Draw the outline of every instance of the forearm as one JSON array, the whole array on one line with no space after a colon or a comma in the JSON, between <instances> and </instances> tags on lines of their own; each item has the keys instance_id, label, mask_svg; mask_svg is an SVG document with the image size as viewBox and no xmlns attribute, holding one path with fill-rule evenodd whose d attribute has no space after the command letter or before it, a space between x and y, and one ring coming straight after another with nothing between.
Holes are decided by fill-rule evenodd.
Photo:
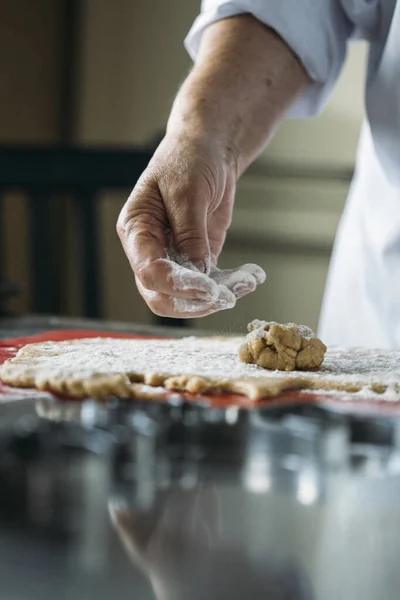
<instances>
[{"instance_id":1,"label":"forearm","mask_svg":"<svg viewBox=\"0 0 400 600\"><path fill-rule=\"evenodd\" d=\"M299 60L282 39L273 31L249 15L241 15L212 24L204 34L197 62L178 94L169 119L167 131L173 135L183 132L196 136L210 136L226 155L234 163L237 175L241 174L256 157L267 143L292 104L311 81Z\"/></svg>"}]
</instances>

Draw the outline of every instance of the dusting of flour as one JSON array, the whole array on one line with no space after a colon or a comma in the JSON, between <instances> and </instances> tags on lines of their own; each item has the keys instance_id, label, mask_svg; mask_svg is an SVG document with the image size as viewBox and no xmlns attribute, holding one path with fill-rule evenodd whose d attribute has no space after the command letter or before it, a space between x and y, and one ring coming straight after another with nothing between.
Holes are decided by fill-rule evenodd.
<instances>
[{"instance_id":1,"label":"dusting of flour","mask_svg":"<svg viewBox=\"0 0 400 600\"><path fill-rule=\"evenodd\" d=\"M148 340L97 338L62 342L45 342L35 346L41 349L34 357L30 356L28 365L23 363L23 353L20 362L13 363L13 358L0 368L0 376L5 375L8 369L27 371L35 376L64 378L71 377L89 378L96 374L137 374L156 373L166 375L191 375L220 380L245 378L249 377L274 378L278 376L290 379L300 377L298 372L279 373L275 371L267 371L257 366L243 363L238 359L238 348L242 340L238 338L230 339L204 339L191 337L175 340ZM362 386L368 398L392 401L400 400L400 351L334 347L328 349L323 366L316 372L302 372L302 376L315 380L321 380L347 384L356 383ZM384 384L387 388L383 394L373 392L369 387L374 384Z\"/></svg>"},{"instance_id":2,"label":"dusting of flour","mask_svg":"<svg viewBox=\"0 0 400 600\"><path fill-rule=\"evenodd\" d=\"M233 308L236 303L236 298L245 293L253 290L266 279L266 275L262 268L253 264L246 264L235 269L222 270L211 264L209 260L205 261L205 273L201 272L184 254L179 254L172 248L168 248L166 252L167 259L161 259L170 265L170 279L174 290L178 291L197 290L205 295L203 299L173 298L175 311L182 313L194 313L206 310L212 307L218 310Z\"/></svg>"}]
</instances>

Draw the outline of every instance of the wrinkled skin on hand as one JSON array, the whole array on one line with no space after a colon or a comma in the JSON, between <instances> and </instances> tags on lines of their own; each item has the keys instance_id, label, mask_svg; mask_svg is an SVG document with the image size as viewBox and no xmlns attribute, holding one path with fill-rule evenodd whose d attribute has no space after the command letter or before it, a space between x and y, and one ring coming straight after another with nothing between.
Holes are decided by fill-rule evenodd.
<instances>
[{"instance_id":1,"label":"wrinkled skin on hand","mask_svg":"<svg viewBox=\"0 0 400 600\"><path fill-rule=\"evenodd\" d=\"M277 33L250 14L240 14L211 24L203 32L194 67L177 93L167 124L166 135L122 210L118 223L118 232L135 275L139 290L151 310L158 315L170 317L199 317L234 306L236 299L252 291L259 282L256 277L245 285L235 280L236 290L219 288L209 275L211 266L216 266L231 219L236 180L257 157L269 141L298 97L310 86L311 79L298 57ZM168 234L172 233L172 249L193 264L204 277L189 283L189 273L185 273L185 286L177 285L172 273L174 266L167 260Z\"/></svg>"},{"instance_id":2,"label":"wrinkled skin on hand","mask_svg":"<svg viewBox=\"0 0 400 600\"><path fill-rule=\"evenodd\" d=\"M139 291L149 307L154 313L161 316L185 318L202 317L222 309L231 308L239 298L253 291L257 285L265 280L265 275L259 267L250 271L250 278L246 272L242 285L235 284L235 288L220 284L215 279L215 267L222 249L231 220L234 201L236 174L235 161L220 150L214 140L187 135L169 135L164 138L122 210L117 225L117 230L133 271ZM176 263L170 260L168 251L172 244L175 253L186 259L179 262L180 271L176 277Z\"/></svg>"},{"instance_id":3,"label":"wrinkled skin on hand","mask_svg":"<svg viewBox=\"0 0 400 600\"><path fill-rule=\"evenodd\" d=\"M298 370L306 370L318 368L322 363L327 349L323 342L316 337L312 330L305 326L290 323L285 325L275 323L255 320L248 325L249 334L239 349L239 358L244 362L257 365L265 369L289 371Z\"/></svg>"}]
</instances>

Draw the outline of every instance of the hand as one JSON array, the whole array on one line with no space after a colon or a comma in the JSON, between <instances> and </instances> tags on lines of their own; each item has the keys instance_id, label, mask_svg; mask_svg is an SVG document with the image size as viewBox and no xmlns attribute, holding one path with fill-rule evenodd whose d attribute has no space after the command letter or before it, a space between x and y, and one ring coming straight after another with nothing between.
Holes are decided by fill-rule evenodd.
<instances>
[{"instance_id":1,"label":"hand","mask_svg":"<svg viewBox=\"0 0 400 600\"><path fill-rule=\"evenodd\" d=\"M138 289L151 310L161 316L185 318L202 317L217 311L233 307L238 298L253 291L257 285L265 280L265 272L256 265L246 265L234 270L220 271L216 266L231 220L234 202L236 175L234 158L221 150L215 140L185 133L181 134L168 134L161 143L149 165L132 192L119 217L117 230L135 276Z\"/></svg>"},{"instance_id":2,"label":"hand","mask_svg":"<svg viewBox=\"0 0 400 600\"><path fill-rule=\"evenodd\" d=\"M190 318L205 316L216 311L233 307L238 298L254 290L257 284L265 281L265 273L255 265L246 265L229 273L217 271L216 266L232 216L236 179L258 155L265 146L297 97L310 85L311 81L300 61L279 35L252 16L244 14L212 23L204 33L195 66L183 84L175 100L167 125L167 134L121 212L117 229L136 278L138 289L152 311L161 316Z\"/></svg>"}]
</instances>

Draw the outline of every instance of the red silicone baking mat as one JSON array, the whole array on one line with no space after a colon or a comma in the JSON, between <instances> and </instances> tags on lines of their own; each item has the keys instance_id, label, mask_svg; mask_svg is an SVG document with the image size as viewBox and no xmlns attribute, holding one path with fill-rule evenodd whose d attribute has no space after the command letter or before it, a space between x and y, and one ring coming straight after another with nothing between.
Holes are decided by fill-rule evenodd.
<instances>
[{"instance_id":1,"label":"red silicone baking mat","mask_svg":"<svg viewBox=\"0 0 400 600\"><path fill-rule=\"evenodd\" d=\"M231 406L236 406L240 408L247 408L265 406L288 406L296 404L314 403L336 411L377 414L384 416L400 416L400 402L392 402L360 399L352 400L349 396L309 394L293 390L271 400L271 398L255 403L243 396L235 394L196 395L184 394L185 399L192 401L200 401L217 408L225 408ZM33 335L5 340L0 340L0 364L16 355L20 348L29 343L48 341L60 341L93 337L106 337L140 339L152 338L157 339L153 336L137 335L88 330L56 330ZM35 399L51 395L37 390L13 388L4 384L0 381L0 403L29 398ZM168 399L168 392L165 399Z\"/></svg>"}]
</instances>

